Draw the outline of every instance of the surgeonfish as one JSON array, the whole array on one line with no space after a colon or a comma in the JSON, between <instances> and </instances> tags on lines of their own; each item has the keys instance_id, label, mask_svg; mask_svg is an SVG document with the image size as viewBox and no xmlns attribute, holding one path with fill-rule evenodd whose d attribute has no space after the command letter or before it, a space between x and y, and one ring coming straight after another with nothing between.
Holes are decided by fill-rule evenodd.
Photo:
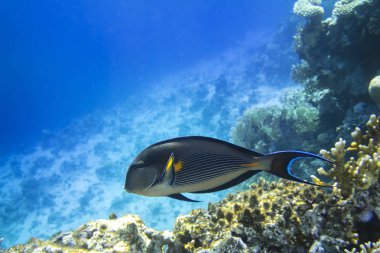
<instances>
[{"instance_id":1,"label":"surgeonfish","mask_svg":"<svg viewBox=\"0 0 380 253\"><path fill-rule=\"evenodd\" d=\"M208 137L194 136L176 138L163 141L153 144L141 152L133 161L128 170L124 187L127 192L147 196L166 196L180 200L195 202L199 202L186 197L181 193L207 193L214 192L226 189L236 185L246 180L261 171L265 171L285 179L312 185L317 185L315 184L298 178L291 174L290 166L293 160L303 157L309 157L319 159L332 164L332 162L315 154L299 151L284 151L276 152L266 155L220 140Z\"/></svg>"}]
</instances>

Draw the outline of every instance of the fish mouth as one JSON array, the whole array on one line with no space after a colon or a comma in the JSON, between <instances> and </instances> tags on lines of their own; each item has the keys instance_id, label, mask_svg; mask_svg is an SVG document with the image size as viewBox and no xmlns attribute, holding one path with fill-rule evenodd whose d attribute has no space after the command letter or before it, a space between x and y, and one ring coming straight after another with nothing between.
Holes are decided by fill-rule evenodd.
<instances>
[{"instance_id":1,"label":"fish mouth","mask_svg":"<svg viewBox=\"0 0 380 253\"><path fill-rule=\"evenodd\" d=\"M123 187L125 191L130 192L130 190L125 184L124 187Z\"/></svg>"}]
</instances>

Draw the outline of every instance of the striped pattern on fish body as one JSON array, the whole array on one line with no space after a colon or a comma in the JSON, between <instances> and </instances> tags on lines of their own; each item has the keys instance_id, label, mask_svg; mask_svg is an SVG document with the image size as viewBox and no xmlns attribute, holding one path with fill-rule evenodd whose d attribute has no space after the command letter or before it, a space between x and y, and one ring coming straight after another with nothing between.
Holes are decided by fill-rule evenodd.
<instances>
[{"instance_id":1,"label":"striped pattern on fish body","mask_svg":"<svg viewBox=\"0 0 380 253\"><path fill-rule=\"evenodd\" d=\"M129 169L126 178L125 189L130 192L147 196L167 196L183 200L193 201L180 194L185 192L198 193L206 193L226 189L242 182L259 172L263 170L281 177L300 182L308 183L291 175L287 167L291 160L301 157L311 157L329 161L316 155L309 153L297 151L293 151L279 152L267 155L264 155L230 143L216 139L206 137L192 136L172 139L157 143L148 147L136 157ZM281 168L273 168L274 165Z\"/></svg>"}]
</instances>

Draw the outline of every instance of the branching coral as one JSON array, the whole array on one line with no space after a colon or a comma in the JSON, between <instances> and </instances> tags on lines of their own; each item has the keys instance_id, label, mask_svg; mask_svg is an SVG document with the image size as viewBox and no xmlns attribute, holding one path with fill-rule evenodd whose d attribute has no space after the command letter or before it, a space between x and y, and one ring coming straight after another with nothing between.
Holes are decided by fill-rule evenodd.
<instances>
[{"instance_id":1,"label":"branching coral","mask_svg":"<svg viewBox=\"0 0 380 253\"><path fill-rule=\"evenodd\" d=\"M368 188L373 184L378 181L380 170L380 129L379 118L372 114L366 125L367 129L364 134L360 128L356 128L352 135L353 140L350 146L346 149L346 141L340 139L330 151L321 150L321 154L326 158L333 160L337 165L336 165L328 171L321 168L317 171L321 175L330 178L334 181L334 189L343 199L347 199L351 197L355 189L363 190ZM345 158L348 153L350 155L349 160L345 163ZM314 181L321 182L315 177L313 177Z\"/></svg>"},{"instance_id":2,"label":"branching coral","mask_svg":"<svg viewBox=\"0 0 380 253\"><path fill-rule=\"evenodd\" d=\"M360 245L360 250L356 249L355 248L350 251L348 250L343 251L346 253L376 253L380 252L380 241L378 242L368 242Z\"/></svg>"}]
</instances>

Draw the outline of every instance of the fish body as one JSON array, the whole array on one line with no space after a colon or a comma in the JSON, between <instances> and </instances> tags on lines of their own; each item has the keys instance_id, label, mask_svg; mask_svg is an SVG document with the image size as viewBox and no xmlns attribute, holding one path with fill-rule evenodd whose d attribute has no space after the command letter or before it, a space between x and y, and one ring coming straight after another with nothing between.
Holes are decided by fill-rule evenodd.
<instances>
[{"instance_id":1,"label":"fish body","mask_svg":"<svg viewBox=\"0 0 380 253\"><path fill-rule=\"evenodd\" d=\"M294 177L290 172L289 166L293 160L302 157L310 157L320 159L329 162L331 161L314 154L300 151L285 151L264 155L254 151L220 140L212 138L199 136L191 136L171 139L153 144L141 152L133 161L126 175L125 188L128 192L146 196L167 196L178 199L188 201L194 201L181 194L186 192L195 193L204 193L213 192L229 188L246 180L255 174L261 171L265 171L284 178L295 181L310 184L314 184Z\"/></svg>"}]
</instances>

